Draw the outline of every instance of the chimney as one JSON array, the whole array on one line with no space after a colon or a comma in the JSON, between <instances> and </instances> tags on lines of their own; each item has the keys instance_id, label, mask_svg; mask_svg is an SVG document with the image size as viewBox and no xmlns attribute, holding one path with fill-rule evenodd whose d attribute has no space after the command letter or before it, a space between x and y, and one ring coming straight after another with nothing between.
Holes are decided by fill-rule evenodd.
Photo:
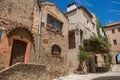
<instances>
[{"instance_id":1,"label":"chimney","mask_svg":"<svg viewBox=\"0 0 120 80\"><path fill-rule=\"evenodd\" d=\"M67 12L71 11L77 8L76 2L74 2L70 4L67 6Z\"/></svg>"}]
</instances>

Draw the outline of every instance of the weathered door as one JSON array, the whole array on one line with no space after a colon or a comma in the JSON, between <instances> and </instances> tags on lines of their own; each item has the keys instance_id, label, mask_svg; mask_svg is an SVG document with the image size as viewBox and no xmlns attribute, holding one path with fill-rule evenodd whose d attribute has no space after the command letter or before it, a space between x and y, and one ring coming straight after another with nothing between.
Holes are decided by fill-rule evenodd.
<instances>
[{"instance_id":1,"label":"weathered door","mask_svg":"<svg viewBox=\"0 0 120 80\"><path fill-rule=\"evenodd\" d=\"M27 43L26 43L23 41L17 40L13 40L13 42L11 54L10 65L14 64L18 62L24 62L25 55Z\"/></svg>"},{"instance_id":2,"label":"weathered door","mask_svg":"<svg viewBox=\"0 0 120 80\"><path fill-rule=\"evenodd\" d=\"M89 72L92 72L90 73L95 72L95 62L93 56L90 56L89 65Z\"/></svg>"}]
</instances>

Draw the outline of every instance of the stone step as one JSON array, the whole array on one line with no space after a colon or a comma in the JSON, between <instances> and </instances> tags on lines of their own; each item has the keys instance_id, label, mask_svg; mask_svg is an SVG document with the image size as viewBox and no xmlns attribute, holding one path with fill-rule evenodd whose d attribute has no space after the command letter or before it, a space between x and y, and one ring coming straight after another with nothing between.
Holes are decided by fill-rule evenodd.
<instances>
[{"instance_id":1,"label":"stone step","mask_svg":"<svg viewBox=\"0 0 120 80\"><path fill-rule=\"evenodd\" d=\"M113 65L112 67L112 71L120 72L120 65Z\"/></svg>"}]
</instances>

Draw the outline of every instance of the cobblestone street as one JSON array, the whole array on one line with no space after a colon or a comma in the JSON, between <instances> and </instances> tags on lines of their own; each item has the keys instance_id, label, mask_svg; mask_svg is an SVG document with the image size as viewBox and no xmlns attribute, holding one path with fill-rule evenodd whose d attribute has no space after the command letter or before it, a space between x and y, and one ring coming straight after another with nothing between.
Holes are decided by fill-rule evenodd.
<instances>
[{"instance_id":1,"label":"cobblestone street","mask_svg":"<svg viewBox=\"0 0 120 80\"><path fill-rule=\"evenodd\" d=\"M107 72L105 73L90 73L83 75L73 74L63 77L56 79L53 80L120 80L120 72Z\"/></svg>"},{"instance_id":2,"label":"cobblestone street","mask_svg":"<svg viewBox=\"0 0 120 80\"><path fill-rule=\"evenodd\" d=\"M101 77L93 79L94 80L120 80L120 76L108 76L104 77Z\"/></svg>"}]
</instances>

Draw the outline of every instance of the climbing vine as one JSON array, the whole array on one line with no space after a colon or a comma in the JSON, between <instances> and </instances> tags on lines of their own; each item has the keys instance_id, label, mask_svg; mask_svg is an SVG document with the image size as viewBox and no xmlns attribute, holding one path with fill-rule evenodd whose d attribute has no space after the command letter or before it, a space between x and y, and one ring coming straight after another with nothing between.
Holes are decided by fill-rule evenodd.
<instances>
[{"instance_id":1,"label":"climbing vine","mask_svg":"<svg viewBox=\"0 0 120 80\"><path fill-rule=\"evenodd\" d=\"M92 36L92 37L89 38L91 39L85 39L83 42L84 46L84 50L88 52L101 53L108 53L109 51L109 47L107 46L109 46L108 42L103 40L103 39L95 37L96 36Z\"/></svg>"},{"instance_id":2,"label":"climbing vine","mask_svg":"<svg viewBox=\"0 0 120 80\"><path fill-rule=\"evenodd\" d=\"M89 60L90 56L90 53L89 55L86 51L85 52L83 47L82 47L80 47L80 51L78 56L79 62L78 69L77 67L77 72L81 73L85 73L84 70L85 64L86 66L85 62Z\"/></svg>"},{"instance_id":3,"label":"climbing vine","mask_svg":"<svg viewBox=\"0 0 120 80\"><path fill-rule=\"evenodd\" d=\"M100 32L100 27L102 30L102 32L104 32L103 28L98 18L97 17L96 23L96 27L99 39L100 38L102 38L102 36Z\"/></svg>"}]
</instances>

